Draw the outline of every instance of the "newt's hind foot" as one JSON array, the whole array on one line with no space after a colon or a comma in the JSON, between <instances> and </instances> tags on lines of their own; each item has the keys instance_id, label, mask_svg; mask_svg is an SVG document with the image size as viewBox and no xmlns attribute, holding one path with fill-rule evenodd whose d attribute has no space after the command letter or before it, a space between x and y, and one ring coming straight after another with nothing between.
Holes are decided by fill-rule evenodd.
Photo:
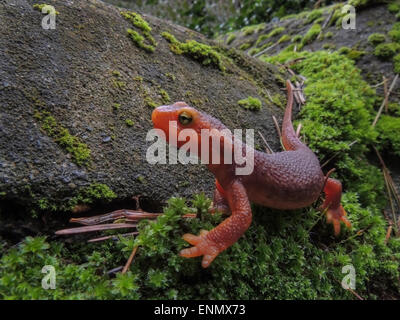
<instances>
[{"instance_id":1,"label":"newt's hind foot","mask_svg":"<svg viewBox=\"0 0 400 320\"><path fill-rule=\"evenodd\" d=\"M183 257L190 258L199 256L203 256L202 265L203 268L207 268L211 263L218 255L220 251L217 245L211 240L207 238L208 231L202 230L199 236L196 236L192 234L185 234L182 238L190 244L194 246L193 247L181 250L179 254Z\"/></svg>"}]
</instances>

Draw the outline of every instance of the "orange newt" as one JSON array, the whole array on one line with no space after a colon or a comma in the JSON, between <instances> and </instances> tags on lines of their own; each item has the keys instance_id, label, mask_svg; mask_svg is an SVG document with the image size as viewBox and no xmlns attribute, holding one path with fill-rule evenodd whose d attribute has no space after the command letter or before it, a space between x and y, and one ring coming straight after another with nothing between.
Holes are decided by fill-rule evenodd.
<instances>
[{"instance_id":1,"label":"orange newt","mask_svg":"<svg viewBox=\"0 0 400 320\"><path fill-rule=\"evenodd\" d=\"M184 234L183 239L193 246L182 250L179 255L187 258L203 256L202 263L203 268L208 267L218 254L232 245L241 237L250 226L252 219L251 202L268 207L287 210L307 207L317 200L322 190L326 196L321 209L326 210L327 222L333 224L335 236L339 234L341 220L349 229L351 225L341 204L342 185L339 181L331 178L325 177L321 169L319 161L316 156L307 146L303 144L294 131L291 118L292 114L293 99L292 84L287 80L288 100L282 127L282 141L285 151L271 154L264 153L254 150L254 171L248 175L235 175L235 169L237 165L233 159L233 164L208 164L208 168L216 178L216 188L214 194L213 209L231 214L227 219L210 231L201 230L200 235ZM167 141L171 143L168 136L169 121L176 121L178 134L183 129L193 129L197 132L199 146L201 142L200 129L215 129L217 133L226 128L220 121L203 112L199 111L183 102L178 102L169 106L161 106L155 109L152 114L152 120L155 128L163 130L166 136ZM179 142L177 148L181 146L186 142Z\"/></svg>"}]
</instances>

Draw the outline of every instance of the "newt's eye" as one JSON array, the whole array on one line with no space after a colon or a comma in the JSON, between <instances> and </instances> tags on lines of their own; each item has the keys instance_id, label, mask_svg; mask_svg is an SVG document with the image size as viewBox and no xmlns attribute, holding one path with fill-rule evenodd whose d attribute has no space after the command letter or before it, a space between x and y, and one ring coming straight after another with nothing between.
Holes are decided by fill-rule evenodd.
<instances>
[{"instance_id":1,"label":"newt's eye","mask_svg":"<svg viewBox=\"0 0 400 320\"><path fill-rule=\"evenodd\" d=\"M191 114L185 111L181 112L183 113L180 113L178 118L180 123L183 125L187 125L191 123L193 119Z\"/></svg>"}]
</instances>

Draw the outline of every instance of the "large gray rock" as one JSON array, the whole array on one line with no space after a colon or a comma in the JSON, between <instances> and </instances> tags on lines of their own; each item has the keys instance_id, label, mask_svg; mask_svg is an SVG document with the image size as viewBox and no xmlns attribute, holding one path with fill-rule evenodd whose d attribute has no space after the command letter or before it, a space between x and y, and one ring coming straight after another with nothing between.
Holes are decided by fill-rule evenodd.
<instances>
[{"instance_id":1,"label":"large gray rock","mask_svg":"<svg viewBox=\"0 0 400 320\"><path fill-rule=\"evenodd\" d=\"M147 106L150 98L158 105L162 104L161 88L168 93L172 102L182 100L219 118L230 128L252 128L261 131L275 151L280 146L271 117L272 113L281 119L282 109L272 103L268 96L280 95L283 102L282 77L274 67L238 53L225 51L223 57L227 69L225 73L210 65L205 66L186 55L177 55L170 51L169 43L160 35L164 31L169 31L181 41L195 39L203 43L212 43L195 32L149 16L143 16L153 29L151 33L158 44L153 54L137 47L127 35L126 28L138 29L120 15L120 9L99 1L46 1L58 11L55 30L45 30L40 26L44 14L32 7L36 1L18 0L0 0L0 191L2 202L15 201L28 207L45 200L60 207L83 188L95 183L105 184L113 190L119 199L127 199L135 195L143 195L155 201L162 201L174 195L189 197L195 193L204 191L210 195L213 189L213 178L203 165L150 165L145 158L147 148L152 143L145 140L146 134L152 127L151 118L152 107ZM59 127L65 128L92 151L88 165L78 165L71 154L49 132L43 129L43 120L37 119L38 112L51 115ZM237 101L249 96L259 97L263 103L262 110L257 112L245 110L238 105ZM131 127L127 126L125 119L131 119L135 124ZM256 134L257 144L264 145ZM117 111L113 108L114 104L120 105Z\"/></svg>"}]
</instances>

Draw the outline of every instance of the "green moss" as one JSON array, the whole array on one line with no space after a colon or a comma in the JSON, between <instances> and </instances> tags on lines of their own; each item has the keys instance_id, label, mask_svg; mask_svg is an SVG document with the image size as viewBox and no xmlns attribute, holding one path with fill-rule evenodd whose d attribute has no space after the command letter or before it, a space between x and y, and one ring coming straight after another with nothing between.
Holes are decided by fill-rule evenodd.
<instances>
[{"instance_id":1,"label":"green moss","mask_svg":"<svg viewBox=\"0 0 400 320\"><path fill-rule=\"evenodd\" d=\"M159 89L161 90L159 92L161 96L164 103L169 103L171 99L170 98L170 97L167 92L163 89Z\"/></svg>"},{"instance_id":2,"label":"green moss","mask_svg":"<svg viewBox=\"0 0 400 320\"><path fill-rule=\"evenodd\" d=\"M127 33L135 44L140 48L144 49L146 51L151 53L155 51L157 44L155 40L151 34L151 28L147 22L142 18L142 16L137 13L129 11L122 11L121 14L125 19L131 22L133 26L140 30L143 35L140 34L136 31L132 29L128 28ZM145 43L145 39L147 42L149 43Z\"/></svg>"},{"instance_id":3,"label":"green moss","mask_svg":"<svg viewBox=\"0 0 400 320\"><path fill-rule=\"evenodd\" d=\"M252 42L246 42L239 46L239 49L244 51L245 50L246 50L252 46Z\"/></svg>"},{"instance_id":4,"label":"green moss","mask_svg":"<svg viewBox=\"0 0 400 320\"><path fill-rule=\"evenodd\" d=\"M287 42L291 40L291 36L287 34L283 35L278 41L278 43L280 43Z\"/></svg>"},{"instance_id":5,"label":"green moss","mask_svg":"<svg viewBox=\"0 0 400 320\"><path fill-rule=\"evenodd\" d=\"M342 54L346 55L349 59L356 60L360 59L365 53L364 51L361 51L347 47L343 47L338 50L338 51L341 55Z\"/></svg>"},{"instance_id":6,"label":"green moss","mask_svg":"<svg viewBox=\"0 0 400 320\"><path fill-rule=\"evenodd\" d=\"M113 106L114 111L115 110L119 110L121 106L121 104L119 103L114 103Z\"/></svg>"},{"instance_id":7,"label":"green moss","mask_svg":"<svg viewBox=\"0 0 400 320\"><path fill-rule=\"evenodd\" d=\"M398 13L400 10L400 5L396 3L389 3L388 6L388 10L392 13Z\"/></svg>"},{"instance_id":8,"label":"green moss","mask_svg":"<svg viewBox=\"0 0 400 320\"><path fill-rule=\"evenodd\" d=\"M368 37L368 41L371 45L375 46L382 43L386 41L385 35L380 33L373 33Z\"/></svg>"},{"instance_id":9,"label":"green moss","mask_svg":"<svg viewBox=\"0 0 400 320\"><path fill-rule=\"evenodd\" d=\"M274 29L266 36L269 38L276 36L280 34L284 31L285 31L285 28L283 27L278 27Z\"/></svg>"},{"instance_id":10,"label":"green moss","mask_svg":"<svg viewBox=\"0 0 400 320\"><path fill-rule=\"evenodd\" d=\"M385 44L380 44L375 48L374 55L381 59L382 60L388 60L393 57L396 53L400 51L400 44L394 43L383 43Z\"/></svg>"},{"instance_id":11,"label":"green moss","mask_svg":"<svg viewBox=\"0 0 400 320\"><path fill-rule=\"evenodd\" d=\"M304 36L302 42L303 45L309 44L313 42L318 36L321 31L321 25L319 24L314 24L307 32Z\"/></svg>"},{"instance_id":12,"label":"green moss","mask_svg":"<svg viewBox=\"0 0 400 320\"><path fill-rule=\"evenodd\" d=\"M126 118L125 123L128 127L132 127L134 124L134 123L131 119L127 119Z\"/></svg>"},{"instance_id":13,"label":"green moss","mask_svg":"<svg viewBox=\"0 0 400 320\"><path fill-rule=\"evenodd\" d=\"M170 44L170 50L176 54L184 54L190 57L195 60L200 62L204 65L211 65L215 66L221 70L221 71L225 71L225 68L222 55L215 50L211 46L204 44L200 43L194 40L188 40L184 43L179 41L171 34L167 32L163 32L162 35Z\"/></svg>"},{"instance_id":14,"label":"green moss","mask_svg":"<svg viewBox=\"0 0 400 320\"><path fill-rule=\"evenodd\" d=\"M284 97L280 94L276 94L271 97L274 104L282 108L284 107Z\"/></svg>"},{"instance_id":15,"label":"green moss","mask_svg":"<svg viewBox=\"0 0 400 320\"><path fill-rule=\"evenodd\" d=\"M164 75L173 81L177 80L176 79L175 75L174 75L171 73L167 73Z\"/></svg>"},{"instance_id":16,"label":"green moss","mask_svg":"<svg viewBox=\"0 0 400 320\"><path fill-rule=\"evenodd\" d=\"M35 113L35 118L41 123L41 128L49 137L53 138L56 143L61 147L67 151L71 155L74 162L79 165L86 165L90 159L90 151L89 147L78 138L70 134L68 130L57 122L55 118L47 111L38 111L38 109Z\"/></svg>"},{"instance_id":17,"label":"green moss","mask_svg":"<svg viewBox=\"0 0 400 320\"><path fill-rule=\"evenodd\" d=\"M400 118L387 115L382 115L377 123L378 136L379 144L378 143L379 148L383 149L395 155L400 156Z\"/></svg>"},{"instance_id":18,"label":"green moss","mask_svg":"<svg viewBox=\"0 0 400 320\"><path fill-rule=\"evenodd\" d=\"M41 12L42 12L42 9L46 6L48 6L48 4L34 4L33 7L35 9ZM59 12L57 11L54 12L56 13L54 14L59 15ZM46 11L49 12L49 11L50 10Z\"/></svg>"},{"instance_id":19,"label":"green moss","mask_svg":"<svg viewBox=\"0 0 400 320\"><path fill-rule=\"evenodd\" d=\"M142 16L135 12L129 11L125 11L121 12L121 14L123 17L132 23L132 25L136 27L145 33L149 34L151 31L152 30L148 23L142 18Z\"/></svg>"},{"instance_id":20,"label":"green moss","mask_svg":"<svg viewBox=\"0 0 400 320\"><path fill-rule=\"evenodd\" d=\"M257 98L256 98L249 96L248 98L244 99L238 101L238 104L245 109L249 110L256 111L261 109L262 105L261 101Z\"/></svg>"},{"instance_id":21,"label":"green moss","mask_svg":"<svg viewBox=\"0 0 400 320\"><path fill-rule=\"evenodd\" d=\"M297 35L291 38L293 39L291 41L294 43L298 43L302 41L302 37L301 35Z\"/></svg>"},{"instance_id":22,"label":"green moss","mask_svg":"<svg viewBox=\"0 0 400 320\"><path fill-rule=\"evenodd\" d=\"M329 31L330 32L325 33L324 38L329 39L333 37L333 32Z\"/></svg>"},{"instance_id":23,"label":"green moss","mask_svg":"<svg viewBox=\"0 0 400 320\"><path fill-rule=\"evenodd\" d=\"M400 22L396 23L395 23L392 28L390 32L388 33L391 39L395 42L396 42L400 43Z\"/></svg>"},{"instance_id":24,"label":"green moss","mask_svg":"<svg viewBox=\"0 0 400 320\"><path fill-rule=\"evenodd\" d=\"M68 201L68 207L73 209L76 205L83 204L92 204L97 202L101 202L105 203L109 202L113 200L117 197L116 195L107 185L98 183L92 183L87 187L80 189L77 195L72 198Z\"/></svg>"},{"instance_id":25,"label":"green moss","mask_svg":"<svg viewBox=\"0 0 400 320\"><path fill-rule=\"evenodd\" d=\"M236 39L236 34L233 33L229 35L226 42L228 46L229 45Z\"/></svg>"},{"instance_id":26,"label":"green moss","mask_svg":"<svg viewBox=\"0 0 400 320\"><path fill-rule=\"evenodd\" d=\"M151 52L151 53L155 51L155 47L153 45L149 45L144 42L145 38L142 36L137 32L129 28L127 30L128 35L130 36L132 40L138 47L143 49L147 51L147 52Z\"/></svg>"},{"instance_id":27,"label":"green moss","mask_svg":"<svg viewBox=\"0 0 400 320\"><path fill-rule=\"evenodd\" d=\"M317 19L322 17L323 11L323 9L316 9L312 11L308 14L306 21L306 24L309 24L313 22Z\"/></svg>"},{"instance_id":28,"label":"green moss","mask_svg":"<svg viewBox=\"0 0 400 320\"><path fill-rule=\"evenodd\" d=\"M112 75L116 77L120 77L121 75L121 73L119 71L115 70L113 70L112 73Z\"/></svg>"},{"instance_id":29,"label":"green moss","mask_svg":"<svg viewBox=\"0 0 400 320\"><path fill-rule=\"evenodd\" d=\"M393 61L394 65L394 69L395 73L396 73L400 74L400 54L398 54L394 57Z\"/></svg>"},{"instance_id":30,"label":"green moss","mask_svg":"<svg viewBox=\"0 0 400 320\"><path fill-rule=\"evenodd\" d=\"M332 50L336 49L336 45L333 43L324 43L322 47L324 49L328 50Z\"/></svg>"},{"instance_id":31,"label":"green moss","mask_svg":"<svg viewBox=\"0 0 400 320\"><path fill-rule=\"evenodd\" d=\"M144 101L146 105L147 106L152 108L156 108L158 106L156 102L153 101L150 97L146 97L144 100Z\"/></svg>"}]
</instances>

